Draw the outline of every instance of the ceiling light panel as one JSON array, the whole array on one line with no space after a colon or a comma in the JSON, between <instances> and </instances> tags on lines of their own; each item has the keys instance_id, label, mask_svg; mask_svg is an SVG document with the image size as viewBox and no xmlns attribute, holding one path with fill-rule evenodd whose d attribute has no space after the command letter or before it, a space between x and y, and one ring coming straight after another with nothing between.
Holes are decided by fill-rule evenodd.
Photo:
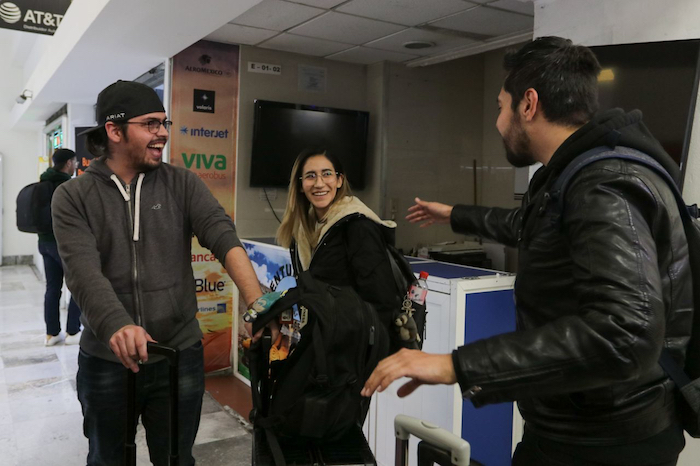
<instances>
[{"instance_id":1,"label":"ceiling light panel","mask_svg":"<svg viewBox=\"0 0 700 466\"><path fill-rule=\"evenodd\" d=\"M475 7L477 4L462 0L362 0L353 0L335 9L337 11L393 22L409 26L417 25Z\"/></svg>"},{"instance_id":2,"label":"ceiling light panel","mask_svg":"<svg viewBox=\"0 0 700 466\"><path fill-rule=\"evenodd\" d=\"M259 45L260 47L314 56L326 56L338 52L352 48L352 45L295 35L285 33L271 39Z\"/></svg>"},{"instance_id":3,"label":"ceiling light panel","mask_svg":"<svg viewBox=\"0 0 700 466\"><path fill-rule=\"evenodd\" d=\"M534 22L532 17L511 12L496 10L486 6L482 6L430 23L430 24L440 27L496 37L495 36L505 35L521 31L531 30Z\"/></svg>"},{"instance_id":4,"label":"ceiling light panel","mask_svg":"<svg viewBox=\"0 0 700 466\"><path fill-rule=\"evenodd\" d=\"M296 3L299 3L319 8L330 9L346 1L347 0L292 0Z\"/></svg>"},{"instance_id":5,"label":"ceiling light panel","mask_svg":"<svg viewBox=\"0 0 700 466\"><path fill-rule=\"evenodd\" d=\"M394 24L333 12L329 12L293 29L287 32L295 34L353 44L360 45L372 40L392 34L404 29L405 27Z\"/></svg>"},{"instance_id":6,"label":"ceiling light panel","mask_svg":"<svg viewBox=\"0 0 700 466\"><path fill-rule=\"evenodd\" d=\"M354 48L325 57L329 59L347 62L351 63L367 65L383 61L402 62L420 57L419 56L405 53L401 53L383 50L374 49L366 47L354 47Z\"/></svg>"},{"instance_id":7,"label":"ceiling light panel","mask_svg":"<svg viewBox=\"0 0 700 466\"><path fill-rule=\"evenodd\" d=\"M230 22L236 24L247 26L263 28L278 31L283 31L302 23L325 12L325 10L278 0L265 0L263 1Z\"/></svg>"},{"instance_id":8,"label":"ceiling light panel","mask_svg":"<svg viewBox=\"0 0 700 466\"><path fill-rule=\"evenodd\" d=\"M498 0L488 4L488 6L519 13L534 16L534 3L530 2L525 2L517 0Z\"/></svg>"},{"instance_id":9,"label":"ceiling light panel","mask_svg":"<svg viewBox=\"0 0 700 466\"><path fill-rule=\"evenodd\" d=\"M280 33L279 32L245 26L231 24L227 24L205 37L205 39L213 41L233 44L256 45Z\"/></svg>"}]
</instances>

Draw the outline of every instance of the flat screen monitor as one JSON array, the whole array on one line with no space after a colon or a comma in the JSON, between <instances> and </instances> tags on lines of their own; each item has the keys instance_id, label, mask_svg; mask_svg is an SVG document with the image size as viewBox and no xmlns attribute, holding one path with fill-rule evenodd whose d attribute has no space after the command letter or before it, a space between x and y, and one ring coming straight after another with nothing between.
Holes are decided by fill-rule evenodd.
<instances>
[{"instance_id":1,"label":"flat screen monitor","mask_svg":"<svg viewBox=\"0 0 700 466\"><path fill-rule=\"evenodd\" d=\"M363 111L347 110L307 105L256 100L255 107L250 187L288 187L293 162L304 148L312 146L317 147L322 146L333 152L343 165L344 170L352 187L358 189L363 189L365 185L365 170L369 113Z\"/></svg>"},{"instance_id":2,"label":"flat screen monitor","mask_svg":"<svg viewBox=\"0 0 700 466\"><path fill-rule=\"evenodd\" d=\"M642 111L645 124L679 166L684 170L687 157L689 141L697 96L698 76L698 62L700 51L700 40L658 42L600 46L591 47L603 69L599 79L599 98L601 110L620 107L627 111L638 109Z\"/></svg>"}]
</instances>

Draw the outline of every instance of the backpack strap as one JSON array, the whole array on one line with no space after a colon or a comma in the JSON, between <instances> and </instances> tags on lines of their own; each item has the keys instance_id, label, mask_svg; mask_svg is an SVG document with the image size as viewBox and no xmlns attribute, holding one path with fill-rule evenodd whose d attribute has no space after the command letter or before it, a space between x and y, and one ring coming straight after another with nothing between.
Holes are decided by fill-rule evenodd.
<instances>
[{"instance_id":1,"label":"backpack strap","mask_svg":"<svg viewBox=\"0 0 700 466\"><path fill-rule=\"evenodd\" d=\"M648 155L635 149L619 146L612 149L606 146L600 146L585 152L575 158L562 172L553 185L549 192L550 196L557 202L557 209L560 215L563 211L565 194L569 183L581 169L595 162L608 159L622 159L646 166L651 169L665 181L673 193L679 208L681 216L684 222L691 220L693 215L697 218L697 206L688 207L685 203L676 182L660 163Z\"/></svg>"},{"instance_id":2,"label":"backpack strap","mask_svg":"<svg viewBox=\"0 0 700 466\"><path fill-rule=\"evenodd\" d=\"M562 172L548 193L556 204L557 214L556 221L560 223L563 212L566 189L571 181L581 169L595 162L608 159L622 159L645 166L653 171L664 180L671 190L675 199L687 234L689 229L694 228L693 222L698 216L698 205L687 206L675 181L659 162L643 152L628 147L618 146L613 149L606 146L601 146L585 152L575 158ZM691 379L674 359L668 349L664 347L661 352L659 363L667 374L680 389L691 383ZM699 316L693 316L695 320ZM691 247L689 242L689 253ZM700 311L696 308L696 312Z\"/></svg>"}]
</instances>

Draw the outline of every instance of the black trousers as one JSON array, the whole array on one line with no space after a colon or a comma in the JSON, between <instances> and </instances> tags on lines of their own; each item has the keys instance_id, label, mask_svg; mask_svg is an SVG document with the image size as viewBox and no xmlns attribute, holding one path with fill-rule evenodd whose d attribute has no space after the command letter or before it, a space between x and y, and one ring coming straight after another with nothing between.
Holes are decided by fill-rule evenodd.
<instances>
[{"instance_id":1,"label":"black trousers","mask_svg":"<svg viewBox=\"0 0 700 466\"><path fill-rule=\"evenodd\" d=\"M512 466L676 466L678 459L678 455L685 445L682 429L675 425L651 438L638 442L623 445L607 446L588 446L564 444L536 435L526 427L523 439L517 446L512 461Z\"/></svg>"}]
</instances>

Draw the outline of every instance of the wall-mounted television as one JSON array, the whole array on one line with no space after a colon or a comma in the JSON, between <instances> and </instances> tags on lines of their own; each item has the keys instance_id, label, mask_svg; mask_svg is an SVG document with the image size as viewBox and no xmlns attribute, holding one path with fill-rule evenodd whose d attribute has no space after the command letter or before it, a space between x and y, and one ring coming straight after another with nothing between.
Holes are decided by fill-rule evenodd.
<instances>
[{"instance_id":1,"label":"wall-mounted television","mask_svg":"<svg viewBox=\"0 0 700 466\"><path fill-rule=\"evenodd\" d=\"M363 189L365 185L365 167L367 155L367 140L369 117L369 112L260 100L255 100L255 106L250 183L250 187L288 187L291 170L296 157L303 149L310 146L322 146L333 152L340 160L353 188Z\"/></svg>"},{"instance_id":2,"label":"wall-mounted television","mask_svg":"<svg viewBox=\"0 0 700 466\"><path fill-rule=\"evenodd\" d=\"M599 100L601 110L620 107L627 111L638 109L642 111L645 124L684 172L697 95L698 83L698 69L700 54L700 40L674 41L598 46L591 47L603 69L599 82Z\"/></svg>"}]
</instances>

